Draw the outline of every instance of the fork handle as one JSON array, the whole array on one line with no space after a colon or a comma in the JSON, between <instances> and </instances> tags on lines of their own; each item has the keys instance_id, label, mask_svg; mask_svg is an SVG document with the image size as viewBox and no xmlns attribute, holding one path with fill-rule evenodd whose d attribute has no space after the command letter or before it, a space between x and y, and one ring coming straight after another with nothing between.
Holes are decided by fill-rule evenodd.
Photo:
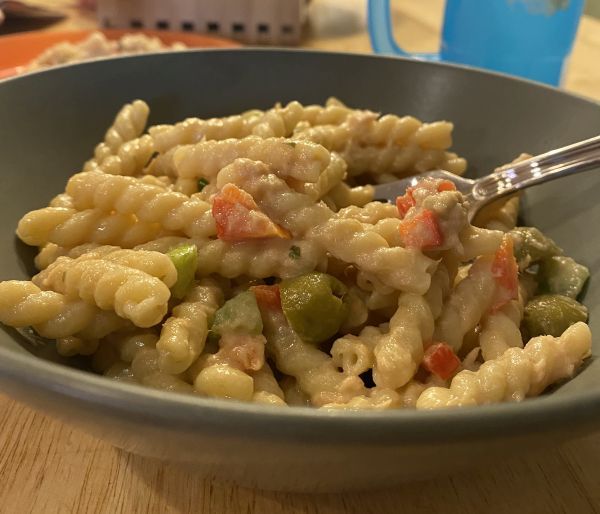
<instances>
[{"instance_id":1,"label":"fork handle","mask_svg":"<svg viewBox=\"0 0 600 514\"><path fill-rule=\"evenodd\" d=\"M520 162L503 166L494 173L476 180L473 189L469 196L480 206L490 201L528 187L568 175L589 170L600 165L600 135L589 139L535 156Z\"/></svg>"}]
</instances>

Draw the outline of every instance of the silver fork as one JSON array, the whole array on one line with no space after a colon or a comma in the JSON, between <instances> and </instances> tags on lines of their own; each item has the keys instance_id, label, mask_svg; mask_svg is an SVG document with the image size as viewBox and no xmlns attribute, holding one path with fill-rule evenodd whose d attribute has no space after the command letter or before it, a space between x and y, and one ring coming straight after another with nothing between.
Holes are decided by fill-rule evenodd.
<instances>
[{"instance_id":1,"label":"silver fork","mask_svg":"<svg viewBox=\"0 0 600 514\"><path fill-rule=\"evenodd\" d=\"M385 201L394 201L397 196L403 195L408 187L416 185L420 181L427 177L447 179L452 181L469 202L469 219L471 220L478 210L489 202L523 189L565 176L593 169L600 166L600 135L592 138L541 154L516 163L506 165L499 168L493 173L477 179L470 179L458 176L446 171L438 170L423 173L419 175L384 184L375 186L375 199Z\"/></svg>"}]
</instances>

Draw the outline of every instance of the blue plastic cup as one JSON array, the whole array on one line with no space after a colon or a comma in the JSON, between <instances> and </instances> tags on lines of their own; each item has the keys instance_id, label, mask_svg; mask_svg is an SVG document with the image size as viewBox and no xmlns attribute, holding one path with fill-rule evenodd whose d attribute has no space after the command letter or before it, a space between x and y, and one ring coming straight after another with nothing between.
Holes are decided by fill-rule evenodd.
<instances>
[{"instance_id":1,"label":"blue plastic cup","mask_svg":"<svg viewBox=\"0 0 600 514\"><path fill-rule=\"evenodd\" d=\"M585 0L446 0L441 49L439 54L410 54L402 50L395 41L392 28L390 9L390 0L368 0L369 31L373 50L377 53L394 54L432 60L440 60L464 64L512 74L553 85L560 85L567 61L571 52Z\"/></svg>"}]
</instances>

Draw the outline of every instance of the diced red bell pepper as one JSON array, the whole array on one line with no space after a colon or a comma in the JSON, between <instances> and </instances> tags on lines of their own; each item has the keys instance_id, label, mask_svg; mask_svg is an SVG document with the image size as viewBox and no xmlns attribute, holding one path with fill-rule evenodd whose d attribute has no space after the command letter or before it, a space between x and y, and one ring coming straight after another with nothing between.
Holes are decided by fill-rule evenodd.
<instances>
[{"instance_id":1,"label":"diced red bell pepper","mask_svg":"<svg viewBox=\"0 0 600 514\"><path fill-rule=\"evenodd\" d=\"M217 195L213 198L212 213L216 223L217 237L222 240L234 242L255 239L272 238L276 237L287 239L291 238L290 233L271 220L267 215L260 211L252 196L232 184L226 184Z\"/></svg>"},{"instance_id":2,"label":"diced red bell pepper","mask_svg":"<svg viewBox=\"0 0 600 514\"><path fill-rule=\"evenodd\" d=\"M440 228L436 214L432 210L425 209L413 217L402 221L399 226L400 233L405 247L429 250L439 247L444 243L444 236Z\"/></svg>"},{"instance_id":3,"label":"diced red bell pepper","mask_svg":"<svg viewBox=\"0 0 600 514\"><path fill-rule=\"evenodd\" d=\"M255 295L259 307L267 309L278 310L282 310L281 302L279 285L275 284L276 285L259 285L250 287L250 289Z\"/></svg>"},{"instance_id":4,"label":"diced red bell pepper","mask_svg":"<svg viewBox=\"0 0 600 514\"><path fill-rule=\"evenodd\" d=\"M442 180L438 186L438 192L449 191L456 191L456 186L452 181L448 180Z\"/></svg>"},{"instance_id":5,"label":"diced red bell pepper","mask_svg":"<svg viewBox=\"0 0 600 514\"><path fill-rule=\"evenodd\" d=\"M396 202L400 217L403 218L412 207L416 205L416 202L414 196L413 191L417 189L427 189L433 194L434 192L431 187L432 185L429 181L424 183L419 183L413 187L408 187L404 195L397 197ZM449 180L441 180L437 186L437 192L450 191L455 191L456 187L454 183Z\"/></svg>"},{"instance_id":6,"label":"diced red bell pepper","mask_svg":"<svg viewBox=\"0 0 600 514\"><path fill-rule=\"evenodd\" d=\"M460 365L461 361L448 344L441 342L439 343L434 343L426 349L423 359L422 364L425 369L441 378L441 379L446 380L453 376Z\"/></svg>"},{"instance_id":7,"label":"diced red bell pepper","mask_svg":"<svg viewBox=\"0 0 600 514\"><path fill-rule=\"evenodd\" d=\"M413 189L412 187L408 187L404 195L397 197L396 201L396 205L399 212L400 218L404 218L404 217L411 208L416 205L416 203L412 193Z\"/></svg>"},{"instance_id":8,"label":"diced red bell pepper","mask_svg":"<svg viewBox=\"0 0 600 514\"><path fill-rule=\"evenodd\" d=\"M505 235L502 240L501 244L494 256L491 269L492 274L498 285L498 291L492 309L496 310L500 308L511 300L518 299L518 291L519 287L518 278L518 266L513 251L513 241L510 236Z\"/></svg>"}]
</instances>

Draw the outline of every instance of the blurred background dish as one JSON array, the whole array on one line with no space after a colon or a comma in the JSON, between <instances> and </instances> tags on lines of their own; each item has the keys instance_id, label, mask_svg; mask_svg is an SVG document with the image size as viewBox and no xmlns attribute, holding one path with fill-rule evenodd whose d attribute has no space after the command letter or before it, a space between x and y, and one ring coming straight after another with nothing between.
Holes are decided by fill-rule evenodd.
<instances>
[{"instance_id":1,"label":"blurred background dish","mask_svg":"<svg viewBox=\"0 0 600 514\"><path fill-rule=\"evenodd\" d=\"M49 48L62 42L78 43L89 37L95 31L89 30L61 32L32 32L0 37L0 79L5 78L18 73L32 61ZM170 46L177 43L182 43L189 48L198 48L205 47L212 48L235 47L240 45L236 42L222 38L191 33L150 30L135 31L150 37L157 37L165 45ZM118 29L105 29L100 31L108 40L118 40L127 34L131 34L132 30Z\"/></svg>"}]
</instances>

